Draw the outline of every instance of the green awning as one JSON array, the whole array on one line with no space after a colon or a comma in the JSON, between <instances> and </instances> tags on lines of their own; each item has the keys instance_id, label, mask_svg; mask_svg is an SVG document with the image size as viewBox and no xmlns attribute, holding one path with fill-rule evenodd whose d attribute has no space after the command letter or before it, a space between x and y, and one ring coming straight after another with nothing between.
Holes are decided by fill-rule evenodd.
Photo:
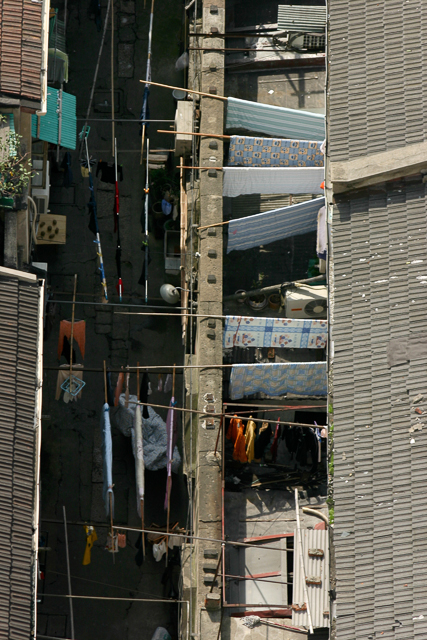
<instances>
[{"instance_id":1,"label":"green awning","mask_svg":"<svg viewBox=\"0 0 427 640\"><path fill-rule=\"evenodd\" d=\"M32 137L38 139L54 144L59 144L63 147L74 150L76 147L77 129L76 116L76 97L63 91L62 92L62 102L59 98L59 90L48 87L47 96L47 114L43 116L32 115ZM59 120L61 112L61 131L60 140L58 140L59 128Z\"/></svg>"}]
</instances>

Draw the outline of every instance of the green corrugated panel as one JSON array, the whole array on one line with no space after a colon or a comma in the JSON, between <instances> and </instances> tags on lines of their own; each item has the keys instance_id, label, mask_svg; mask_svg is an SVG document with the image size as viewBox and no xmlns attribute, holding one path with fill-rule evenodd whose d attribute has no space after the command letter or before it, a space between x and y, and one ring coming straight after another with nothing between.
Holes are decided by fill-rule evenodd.
<instances>
[{"instance_id":1,"label":"green corrugated panel","mask_svg":"<svg viewBox=\"0 0 427 640\"><path fill-rule=\"evenodd\" d=\"M37 131L37 120L38 116L32 115L32 137L54 144L58 144L58 131L59 127L58 106L58 90L48 86L47 101L47 114L40 117L40 132L38 136ZM61 136L60 145L71 150L76 148L76 97L70 94L62 92L62 115Z\"/></svg>"}]
</instances>

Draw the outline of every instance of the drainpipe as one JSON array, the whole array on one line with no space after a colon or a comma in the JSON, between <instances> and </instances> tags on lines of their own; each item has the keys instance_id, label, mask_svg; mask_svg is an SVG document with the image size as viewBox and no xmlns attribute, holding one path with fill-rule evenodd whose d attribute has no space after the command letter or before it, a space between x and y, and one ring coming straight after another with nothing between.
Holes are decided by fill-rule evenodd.
<instances>
[{"instance_id":1,"label":"drainpipe","mask_svg":"<svg viewBox=\"0 0 427 640\"><path fill-rule=\"evenodd\" d=\"M40 79L41 83L41 109L35 113L39 116L44 116L47 112L47 83L48 57L49 35L49 24L50 4L50 0L43 0L42 13L42 31L41 35L42 45L42 55Z\"/></svg>"}]
</instances>

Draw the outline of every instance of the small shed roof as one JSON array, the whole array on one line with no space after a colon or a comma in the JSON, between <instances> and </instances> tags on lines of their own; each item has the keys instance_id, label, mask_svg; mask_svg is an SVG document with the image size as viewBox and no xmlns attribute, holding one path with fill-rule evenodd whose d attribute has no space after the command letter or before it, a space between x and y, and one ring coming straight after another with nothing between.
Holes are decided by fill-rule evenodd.
<instances>
[{"instance_id":1,"label":"small shed roof","mask_svg":"<svg viewBox=\"0 0 427 640\"><path fill-rule=\"evenodd\" d=\"M7 96L15 98L23 98L40 104L41 98L42 35L42 3L29 0L0 0L0 96Z\"/></svg>"},{"instance_id":2,"label":"small shed roof","mask_svg":"<svg viewBox=\"0 0 427 640\"><path fill-rule=\"evenodd\" d=\"M62 101L60 98L60 90L48 87L47 96L47 114L43 116L32 115L32 137L54 144L59 144L65 148L72 149L76 148L77 127L76 114L76 97L63 91L62 92ZM62 116L60 136L59 141L59 109L62 108Z\"/></svg>"}]
</instances>

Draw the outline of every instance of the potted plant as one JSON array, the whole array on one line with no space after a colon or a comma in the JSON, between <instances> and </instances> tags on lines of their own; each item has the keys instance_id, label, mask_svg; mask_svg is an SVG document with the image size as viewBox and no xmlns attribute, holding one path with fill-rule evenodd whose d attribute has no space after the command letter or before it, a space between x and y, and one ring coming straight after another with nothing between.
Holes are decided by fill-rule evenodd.
<instances>
[{"instance_id":1,"label":"potted plant","mask_svg":"<svg viewBox=\"0 0 427 640\"><path fill-rule=\"evenodd\" d=\"M268 304L269 308L276 310L280 308L281 298L281 297L279 293L272 293L268 298Z\"/></svg>"},{"instance_id":2,"label":"potted plant","mask_svg":"<svg viewBox=\"0 0 427 640\"><path fill-rule=\"evenodd\" d=\"M27 187L32 174L31 167L31 162L27 159L28 153L21 153L21 136L13 131L6 130L7 124L7 117L0 114L0 207L10 209L19 208L22 195L25 188Z\"/></svg>"},{"instance_id":3,"label":"potted plant","mask_svg":"<svg viewBox=\"0 0 427 640\"><path fill-rule=\"evenodd\" d=\"M263 294L255 294L257 295L249 296L247 299L248 306L253 310L257 310L259 311L265 309L268 303L267 297ZM257 281L253 281L252 284L251 289L255 290L262 288L265 275L264 273L260 273Z\"/></svg>"}]
</instances>

